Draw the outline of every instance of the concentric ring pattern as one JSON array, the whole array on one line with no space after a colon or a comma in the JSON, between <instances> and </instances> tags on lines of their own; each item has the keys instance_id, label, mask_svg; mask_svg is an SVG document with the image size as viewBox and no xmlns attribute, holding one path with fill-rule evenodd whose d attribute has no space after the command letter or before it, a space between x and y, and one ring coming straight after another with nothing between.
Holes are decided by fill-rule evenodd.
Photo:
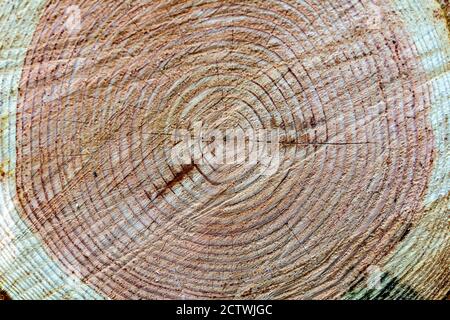
<instances>
[{"instance_id":1,"label":"concentric ring pattern","mask_svg":"<svg viewBox=\"0 0 450 320\"><path fill-rule=\"evenodd\" d=\"M383 266L413 228L429 216L425 201L438 157L436 130L433 126L435 92L417 42L394 3L383 1L214 1L85 1L77 2L81 24L77 30L67 30L67 9L74 1L50 1L45 3L24 60L17 101L15 187L14 201L20 216L63 272L104 297L124 299L230 298L341 298L352 290L370 266ZM170 154L176 144L171 137L174 130L183 129L194 135L198 123L215 130L279 130L279 165L272 174L264 174L265 164L260 161L250 164L177 163ZM436 277L449 278L442 263ZM438 199L448 204L448 193ZM441 248L448 248L448 234ZM445 204L438 209L441 219Z\"/></svg>"}]
</instances>

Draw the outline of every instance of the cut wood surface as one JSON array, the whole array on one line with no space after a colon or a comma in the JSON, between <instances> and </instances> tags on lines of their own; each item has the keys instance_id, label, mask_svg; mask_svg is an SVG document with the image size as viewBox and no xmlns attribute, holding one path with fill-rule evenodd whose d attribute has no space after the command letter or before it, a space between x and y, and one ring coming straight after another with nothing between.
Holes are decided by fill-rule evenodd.
<instances>
[{"instance_id":1,"label":"cut wood surface","mask_svg":"<svg viewBox=\"0 0 450 320\"><path fill-rule=\"evenodd\" d=\"M13 299L442 299L449 293L449 171L450 50L447 5L432 0L246 1L187 0L183 1L44 1L0 1L0 287ZM277 132L277 141L258 135L255 144L277 145L269 160L209 162L220 152L189 156L187 164L176 161L173 151L182 144L172 138L179 129L196 139L199 123L207 131ZM202 150L221 141L200 138Z\"/></svg>"}]
</instances>

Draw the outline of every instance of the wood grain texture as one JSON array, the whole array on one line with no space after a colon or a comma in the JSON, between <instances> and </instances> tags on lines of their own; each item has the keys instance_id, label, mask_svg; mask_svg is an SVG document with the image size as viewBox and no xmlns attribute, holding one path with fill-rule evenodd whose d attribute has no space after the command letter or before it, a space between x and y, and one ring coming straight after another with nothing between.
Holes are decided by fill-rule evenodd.
<instances>
[{"instance_id":1,"label":"wood grain texture","mask_svg":"<svg viewBox=\"0 0 450 320\"><path fill-rule=\"evenodd\" d=\"M450 52L445 7L434 1L417 0L375 1L364 0L314 1L74 1L26 1L16 6L3 3L0 24L10 32L2 36L1 112L0 185L2 219L0 226L0 285L14 298L83 299L89 298L132 299L444 299L449 290L449 150ZM273 174L263 175L264 163L212 165L206 162L179 165L170 155L176 143L170 138L175 129L184 129L194 136L197 122L214 129L279 130L279 166Z\"/></svg>"}]
</instances>

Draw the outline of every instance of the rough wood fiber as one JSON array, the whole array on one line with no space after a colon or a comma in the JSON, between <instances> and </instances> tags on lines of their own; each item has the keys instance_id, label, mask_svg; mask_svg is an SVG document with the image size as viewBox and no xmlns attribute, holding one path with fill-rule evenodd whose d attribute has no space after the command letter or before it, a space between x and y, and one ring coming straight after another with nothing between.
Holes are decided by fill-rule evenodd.
<instances>
[{"instance_id":1,"label":"rough wood fiber","mask_svg":"<svg viewBox=\"0 0 450 320\"><path fill-rule=\"evenodd\" d=\"M449 194L448 125L450 81L448 31L444 13L439 4L429 0L365 1L92 1L2 1L0 14L1 42L0 213L0 285L14 298L83 299L169 298L360 299L406 298L413 299L443 299L449 290L449 250L448 215ZM206 164L178 165L168 156L175 143L169 138L174 129L193 130L197 121L221 130L236 128L280 129L280 166L273 175L260 175L261 162L252 166L230 165L215 167ZM80 25L67 26L68 8L76 3L80 12Z\"/></svg>"}]
</instances>

